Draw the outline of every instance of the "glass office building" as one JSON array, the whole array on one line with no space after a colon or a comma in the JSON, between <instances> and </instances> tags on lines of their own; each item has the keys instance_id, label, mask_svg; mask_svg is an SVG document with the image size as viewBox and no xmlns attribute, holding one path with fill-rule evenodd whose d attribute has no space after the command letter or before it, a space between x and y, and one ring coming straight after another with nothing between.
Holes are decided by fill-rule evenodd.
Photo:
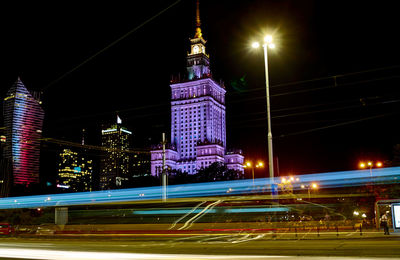
<instances>
[{"instance_id":1,"label":"glass office building","mask_svg":"<svg viewBox=\"0 0 400 260\"><path fill-rule=\"evenodd\" d=\"M27 186L34 183L39 183L40 140L42 136L42 130L44 115L39 95L36 93L30 93L19 78L8 91L4 99L3 110L4 116L5 134L6 144L5 142L4 156L11 162L13 182L14 185L20 184Z\"/></svg>"}]
</instances>

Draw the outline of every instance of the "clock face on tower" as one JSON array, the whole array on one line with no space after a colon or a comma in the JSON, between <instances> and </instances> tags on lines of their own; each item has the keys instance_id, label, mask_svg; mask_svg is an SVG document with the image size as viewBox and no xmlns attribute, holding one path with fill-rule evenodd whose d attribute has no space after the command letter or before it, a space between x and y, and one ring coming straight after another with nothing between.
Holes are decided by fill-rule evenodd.
<instances>
[{"instance_id":1,"label":"clock face on tower","mask_svg":"<svg viewBox=\"0 0 400 260\"><path fill-rule=\"evenodd\" d=\"M193 52L194 54L198 54L199 52L199 47L200 46L196 45L193 47Z\"/></svg>"}]
</instances>

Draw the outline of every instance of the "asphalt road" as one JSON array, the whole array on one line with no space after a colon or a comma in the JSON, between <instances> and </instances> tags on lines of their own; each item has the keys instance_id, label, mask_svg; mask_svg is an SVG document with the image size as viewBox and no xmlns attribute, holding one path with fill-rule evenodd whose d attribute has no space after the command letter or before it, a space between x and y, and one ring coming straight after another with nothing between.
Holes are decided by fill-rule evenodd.
<instances>
[{"instance_id":1,"label":"asphalt road","mask_svg":"<svg viewBox=\"0 0 400 260\"><path fill-rule=\"evenodd\" d=\"M180 259L248 259L253 257L262 258L293 258L293 256L304 256L305 260L312 256L318 257L322 256L341 257L345 256L354 259L367 257L372 259L381 258L400 258L400 235L380 236L371 234L362 236L344 236L337 238L312 236L295 239L289 239L269 233L225 233L223 234L188 234L176 236L170 235L143 234L129 237L112 235L99 237L36 237L26 238L6 237L0 238L0 259L7 259L13 257L20 259L151 259L169 258ZM27 255L17 255L23 251ZM29 258L37 254L37 258ZM79 254L74 256L75 252Z\"/></svg>"}]
</instances>

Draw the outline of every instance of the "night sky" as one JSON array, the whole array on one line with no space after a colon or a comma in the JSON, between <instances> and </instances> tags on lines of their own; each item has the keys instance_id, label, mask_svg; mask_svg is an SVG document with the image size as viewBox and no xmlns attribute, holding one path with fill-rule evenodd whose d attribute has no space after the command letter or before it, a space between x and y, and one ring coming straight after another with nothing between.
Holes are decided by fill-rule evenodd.
<instances>
[{"instance_id":1,"label":"night sky","mask_svg":"<svg viewBox=\"0 0 400 260\"><path fill-rule=\"evenodd\" d=\"M201 0L200 8L203 36L207 41L206 50L210 55L211 69L215 80L224 82L226 87L227 137L228 147L242 148L247 158L267 161L266 101L265 96L264 63L262 52L250 49L252 40L261 40L266 32L273 34L277 48L269 53L269 71L271 91L272 131L274 138L274 152L279 160L280 175L356 169L359 159L391 160L393 146L400 142L399 110L400 106L400 64L397 9L391 1L263 1ZM126 127L134 133L133 148L143 148L160 141L162 132L170 133L170 75L184 75L186 54L189 50L189 38L194 36L195 22L195 0L182 0L166 10L174 1L151 1L50 1L14 1L8 4L2 3L0 19L2 44L0 59L2 70L0 74L1 99L19 76L29 90L43 90L43 105L46 115L43 136L79 142L81 128L88 130L87 144L100 145L101 125L116 121L117 110ZM261 177L267 173L260 171L255 174ZM114 42L125 35L123 39L110 46Z\"/></svg>"}]
</instances>

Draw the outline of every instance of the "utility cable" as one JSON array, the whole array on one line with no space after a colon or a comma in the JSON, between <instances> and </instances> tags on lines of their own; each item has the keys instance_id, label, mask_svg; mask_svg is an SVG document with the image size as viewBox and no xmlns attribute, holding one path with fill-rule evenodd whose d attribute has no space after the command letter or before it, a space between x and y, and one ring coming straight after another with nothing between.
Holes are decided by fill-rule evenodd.
<instances>
[{"instance_id":1,"label":"utility cable","mask_svg":"<svg viewBox=\"0 0 400 260\"><path fill-rule=\"evenodd\" d=\"M84 65L100 54L107 50L119 42L127 37L131 34L135 32L139 29L159 16L180 2L182 0L177 0L166 8L142 23L116 40L111 43L107 46L94 54L72 69L68 71L61 76L55 80L51 82L42 89L43 92L64 78Z\"/></svg>"},{"instance_id":2,"label":"utility cable","mask_svg":"<svg viewBox=\"0 0 400 260\"><path fill-rule=\"evenodd\" d=\"M335 124L322 127L315 128L301 131L285 134L280 135L278 138L282 138L286 137L291 136L313 132L327 129L335 127L347 125L361 122L374 119L380 118L397 114L398 113L391 113L387 114L383 114L369 117L351 121L343 122Z\"/></svg>"},{"instance_id":3,"label":"utility cable","mask_svg":"<svg viewBox=\"0 0 400 260\"><path fill-rule=\"evenodd\" d=\"M275 88L298 85L306 83L310 83L315 82L332 79L334 80L334 86L338 86L337 82L335 81L339 78L342 78L361 74L374 72L400 68L400 65L396 65L394 66L384 67L378 68L362 71L353 72L344 74L333 75L333 76L322 77L311 79L299 81L285 83L273 85L270 86L271 90L273 88ZM262 88L257 88L249 90L245 90L239 93L231 93L234 94L241 94L245 92L251 92L265 90L265 87L260 87Z\"/></svg>"}]
</instances>

